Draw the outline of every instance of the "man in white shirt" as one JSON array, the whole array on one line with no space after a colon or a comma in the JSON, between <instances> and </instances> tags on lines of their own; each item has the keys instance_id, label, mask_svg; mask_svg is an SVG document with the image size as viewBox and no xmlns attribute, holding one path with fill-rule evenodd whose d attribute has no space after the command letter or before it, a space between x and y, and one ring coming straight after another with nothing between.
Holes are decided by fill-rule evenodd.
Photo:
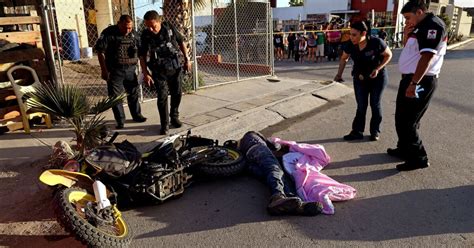
<instances>
[{"instance_id":1,"label":"man in white shirt","mask_svg":"<svg viewBox=\"0 0 474 248\"><path fill-rule=\"evenodd\" d=\"M399 87L396 103L395 124L398 137L398 141L397 148L386 150L389 155L395 156L404 159L405 163L397 165L397 170L402 171L406 171L424 168L429 166L427 154L417 131L422 117L426 111L437 85L437 81L446 51L447 41L446 29L443 21L431 13L427 13L427 6L423 0L411 0L402 7L401 13L404 15L406 22L404 33L405 46L399 59L399 69L402 74L402 78Z\"/></svg>"}]
</instances>

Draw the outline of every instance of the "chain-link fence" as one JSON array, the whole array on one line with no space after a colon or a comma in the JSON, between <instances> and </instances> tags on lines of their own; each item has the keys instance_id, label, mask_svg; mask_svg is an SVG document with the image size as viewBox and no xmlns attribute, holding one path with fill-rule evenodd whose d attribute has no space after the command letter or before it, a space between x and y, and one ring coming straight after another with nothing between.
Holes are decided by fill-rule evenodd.
<instances>
[{"instance_id":1,"label":"chain-link fence","mask_svg":"<svg viewBox=\"0 0 474 248\"><path fill-rule=\"evenodd\" d=\"M200 85L211 85L271 74L271 32L270 25L271 21L270 14L271 9L268 2L232 1L234 2L213 4L204 11L196 11L197 14L194 16L196 29L195 40L199 74Z\"/></svg>"},{"instance_id":2,"label":"chain-link fence","mask_svg":"<svg viewBox=\"0 0 474 248\"><path fill-rule=\"evenodd\" d=\"M169 0L106 0L102 1L90 0L48 0L52 43L56 61L56 66L58 77L62 83L77 85L84 89L89 97L102 97L107 95L106 82L101 79L101 72L98 59L93 49L102 31L110 25L116 24L121 14L129 14L135 19L135 29L140 33L145 28L143 24L143 17L147 10L155 10L178 29L186 37L188 48L188 56L193 61L194 67L193 71L185 76L184 91L190 91L204 86L241 80L249 78L268 75L272 73L271 28L271 9L269 3L261 2L240 1L236 3L228 1L220 2L210 1L197 6L193 1ZM152 89L143 86L140 91L142 99L155 98L156 94ZM181 55L181 63L185 56Z\"/></svg>"}]
</instances>

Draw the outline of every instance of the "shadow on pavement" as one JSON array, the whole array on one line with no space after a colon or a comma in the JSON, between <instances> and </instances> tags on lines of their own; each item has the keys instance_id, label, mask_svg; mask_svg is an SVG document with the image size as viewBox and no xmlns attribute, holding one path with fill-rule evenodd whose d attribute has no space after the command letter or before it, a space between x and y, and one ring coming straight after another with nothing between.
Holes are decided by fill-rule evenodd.
<instances>
[{"instance_id":1,"label":"shadow on pavement","mask_svg":"<svg viewBox=\"0 0 474 248\"><path fill-rule=\"evenodd\" d=\"M160 222L153 225L154 230L135 236L135 239L144 239L148 238L205 231L230 227L245 223L250 223L270 221L278 218L269 216L266 211L266 207L269 198L269 194L266 187L255 179L248 177L242 177L240 178L233 178L226 181L210 182L206 182L193 185L185 191L184 195L178 199L171 200L160 205L138 208L133 211L138 214L140 219L153 220ZM280 219L285 217L277 217Z\"/></svg>"},{"instance_id":2,"label":"shadow on pavement","mask_svg":"<svg viewBox=\"0 0 474 248\"><path fill-rule=\"evenodd\" d=\"M443 234L463 234L468 234L474 232L474 213L472 209L474 202L474 185L442 189L428 189L416 190L371 198L352 200L346 204L336 204L336 215L326 218L302 219L297 221L289 220L307 236L314 239L333 240L345 240L378 241ZM307 228L312 225L316 228ZM317 221L320 225L314 225Z\"/></svg>"},{"instance_id":3,"label":"shadow on pavement","mask_svg":"<svg viewBox=\"0 0 474 248\"><path fill-rule=\"evenodd\" d=\"M348 167L357 167L377 165L388 164L396 162L401 162L401 160L392 157L385 153L374 153L372 154L363 154L359 155L359 158L343 161L332 162L325 167L324 170L339 169L339 168Z\"/></svg>"},{"instance_id":4,"label":"shadow on pavement","mask_svg":"<svg viewBox=\"0 0 474 248\"><path fill-rule=\"evenodd\" d=\"M393 169L389 169L379 170L361 173L345 175L331 175L331 177L337 181L346 183L349 182L363 182L374 181L386 178L395 175L399 173L394 167Z\"/></svg>"}]
</instances>

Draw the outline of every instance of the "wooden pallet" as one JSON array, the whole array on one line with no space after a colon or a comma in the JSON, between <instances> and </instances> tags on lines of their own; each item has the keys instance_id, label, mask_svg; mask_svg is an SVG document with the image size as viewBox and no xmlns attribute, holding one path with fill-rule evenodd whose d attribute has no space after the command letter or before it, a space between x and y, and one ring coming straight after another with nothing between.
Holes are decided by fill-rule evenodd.
<instances>
[{"instance_id":1,"label":"wooden pallet","mask_svg":"<svg viewBox=\"0 0 474 248\"><path fill-rule=\"evenodd\" d=\"M0 17L0 26L17 25L32 25L32 31L16 32L0 32L0 38L11 43L21 43L31 45L31 48L19 50L13 50L0 52L0 127L6 128L10 131L17 130L23 128L22 119L19 113L19 108L17 104L15 95L11 89L9 81L6 73L11 66L18 64L23 64L32 67L37 73L41 82L50 81L51 77L43 48L42 38L42 34L40 30L40 26L42 19L38 16L33 16L37 13L32 11L32 16ZM30 72L20 71L15 72L14 78L29 81Z\"/></svg>"}]
</instances>

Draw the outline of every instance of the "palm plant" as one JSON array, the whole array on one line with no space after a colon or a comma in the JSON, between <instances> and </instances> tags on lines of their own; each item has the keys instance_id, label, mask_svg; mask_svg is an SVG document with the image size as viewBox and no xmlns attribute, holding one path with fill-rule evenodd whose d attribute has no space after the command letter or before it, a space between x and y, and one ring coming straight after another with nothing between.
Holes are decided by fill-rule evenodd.
<instances>
[{"instance_id":1,"label":"palm plant","mask_svg":"<svg viewBox=\"0 0 474 248\"><path fill-rule=\"evenodd\" d=\"M109 97L101 99L96 102L92 102L87 97L83 90L75 86L71 85L51 86L53 85L43 85L36 88L35 91L28 93L28 97L27 104L32 108L58 117L68 122L74 129L76 143L76 147L79 157L83 155L85 151L95 147L100 144L106 129L104 118L101 114L117 104L121 103L127 94L123 94L116 97Z\"/></svg>"}]
</instances>

